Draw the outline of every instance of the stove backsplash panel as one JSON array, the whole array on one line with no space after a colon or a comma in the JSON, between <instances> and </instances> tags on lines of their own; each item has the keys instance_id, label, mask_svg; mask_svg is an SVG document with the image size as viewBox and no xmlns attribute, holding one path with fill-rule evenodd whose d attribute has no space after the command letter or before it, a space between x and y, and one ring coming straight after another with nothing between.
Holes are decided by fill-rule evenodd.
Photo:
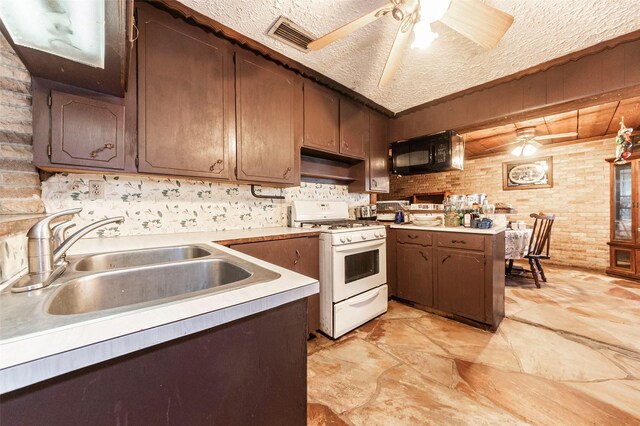
<instances>
[{"instance_id":1,"label":"stove backsplash panel","mask_svg":"<svg viewBox=\"0 0 640 426\"><path fill-rule=\"evenodd\" d=\"M78 229L91 222L113 216L125 216L125 222L104 227L89 235L101 237L223 230L286 226L287 209L292 200L345 200L351 207L370 203L369 194L349 193L347 186L303 182L299 187L287 188L267 188L257 189L257 193L284 195L285 200L259 199L252 196L248 185L217 183L182 179L93 174L63 174L55 174L42 184L42 196L48 213L81 206L83 210L75 219ZM89 181L104 181L104 198L93 201L89 200Z\"/></svg>"}]
</instances>

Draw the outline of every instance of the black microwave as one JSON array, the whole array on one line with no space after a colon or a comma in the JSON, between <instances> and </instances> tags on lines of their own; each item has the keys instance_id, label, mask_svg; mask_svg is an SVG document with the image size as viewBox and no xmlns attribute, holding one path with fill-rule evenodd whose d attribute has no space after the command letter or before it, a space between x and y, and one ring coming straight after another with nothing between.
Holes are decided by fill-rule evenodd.
<instances>
[{"instance_id":1,"label":"black microwave","mask_svg":"<svg viewBox=\"0 0 640 426\"><path fill-rule=\"evenodd\" d=\"M451 129L444 132L397 142L391 144L392 158L392 173L400 175L407 175L431 173L463 169L464 155L464 138Z\"/></svg>"}]
</instances>

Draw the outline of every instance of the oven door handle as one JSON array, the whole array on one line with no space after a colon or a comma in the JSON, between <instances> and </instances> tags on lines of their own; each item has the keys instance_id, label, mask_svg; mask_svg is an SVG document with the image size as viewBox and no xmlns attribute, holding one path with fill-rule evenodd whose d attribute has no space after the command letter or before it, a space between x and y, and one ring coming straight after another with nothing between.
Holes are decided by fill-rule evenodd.
<instances>
[{"instance_id":1,"label":"oven door handle","mask_svg":"<svg viewBox=\"0 0 640 426\"><path fill-rule=\"evenodd\" d=\"M334 246L334 251L338 253L343 252L361 252L363 248L374 248L382 246L387 242L384 238L379 240L374 240L365 242L349 244L340 246Z\"/></svg>"},{"instance_id":2,"label":"oven door handle","mask_svg":"<svg viewBox=\"0 0 640 426\"><path fill-rule=\"evenodd\" d=\"M362 304L371 300L377 297L380 293L380 289L379 289L373 294L369 295L365 295L359 298L355 298L348 303L349 306L354 306Z\"/></svg>"}]
</instances>

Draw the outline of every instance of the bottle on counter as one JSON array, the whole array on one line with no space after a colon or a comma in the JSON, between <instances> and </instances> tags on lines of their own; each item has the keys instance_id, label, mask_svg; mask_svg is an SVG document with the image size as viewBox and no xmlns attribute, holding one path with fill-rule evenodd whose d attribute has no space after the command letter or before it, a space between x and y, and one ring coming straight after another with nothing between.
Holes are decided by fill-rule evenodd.
<instances>
[{"instance_id":1,"label":"bottle on counter","mask_svg":"<svg viewBox=\"0 0 640 426\"><path fill-rule=\"evenodd\" d=\"M460 218L458 213L455 208L450 208L445 214L445 218L444 223L445 227L456 227L460 226Z\"/></svg>"},{"instance_id":2,"label":"bottle on counter","mask_svg":"<svg viewBox=\"0 0 640 426\"><path fill-rule=\"evenodd\" d=\"M472 226L471 225L472 213L467 212L464 214L463 225L463 226L468 228Z\"/></svg>"}]
</instances>

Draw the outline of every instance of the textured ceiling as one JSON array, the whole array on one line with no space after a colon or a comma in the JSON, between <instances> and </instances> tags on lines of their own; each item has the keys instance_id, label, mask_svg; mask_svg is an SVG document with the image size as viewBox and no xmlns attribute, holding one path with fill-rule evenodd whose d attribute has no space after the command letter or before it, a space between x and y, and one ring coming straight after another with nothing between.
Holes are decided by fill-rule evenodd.
<instances>
[{"instance_id":1,"label":"textured ceiling","mask_svg":"<svg viewBox=\"0 0 640 426\"><path fill-rule=\"evenodd\" d=\"M228 1L206 0L179 0L184 4L249 37L335 80L394 112L399 112L417 105L503 77L612 38L640 29L640 0L488 0L484 2L514 16L514 23L496 48L486 51L437 21L432 27L441 36L426 50L407 49L394 80L380 90L377 85L397 28L397 22L389 15L317 52L302 53L267 36L268 30L281 14L301 25L318 37L386 3L386 0L236 0Z\"/></svg>"}]
</instances>

